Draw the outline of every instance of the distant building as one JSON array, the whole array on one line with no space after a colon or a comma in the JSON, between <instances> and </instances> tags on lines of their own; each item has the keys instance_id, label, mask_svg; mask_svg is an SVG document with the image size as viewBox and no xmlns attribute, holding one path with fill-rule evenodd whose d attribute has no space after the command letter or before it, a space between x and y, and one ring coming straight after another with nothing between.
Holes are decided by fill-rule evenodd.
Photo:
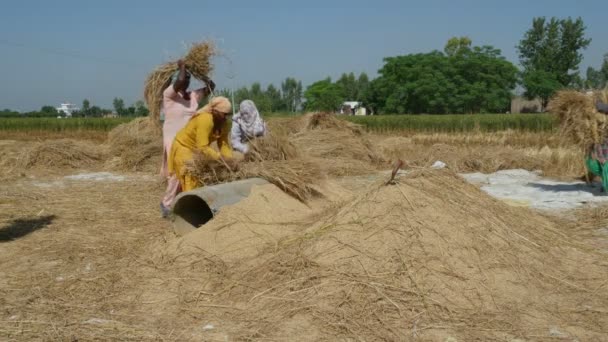
<instances>
[{"instance_id":1,"label":"distant building","mask_svg":"<svg viewBox=\"0 0 608 342\"><path fill-rule=\"evenodd\" d=\"M66 117L71 117L73 113L79 110L80 109L76 107L76 105L69 103L61 103L60 107L57 107L56 109L59 114L64 113Z\"/></svg>"},{"instance_id":2,"label":"distant building","mask_svg":"<svg viewBox=\"0 0 608 342\"><path fill-rule=\"evenodd\" d=\"M362 116L367 115L367 111L362 102L352 101L347 101L342 104L342 105L340 109L340 114L351 115L360 115Z\"/></svg>"},{"instance_id":3,"label":"distant building","mask_svg":"<svg viewBox=\"0 0 608 342\"><path fill-rule=\"evenodd\" d=\"M119 117L117 113L109 112L111 113L105 113L103 114L103 118L117 118Z\"/></svg>"}]
</instances>

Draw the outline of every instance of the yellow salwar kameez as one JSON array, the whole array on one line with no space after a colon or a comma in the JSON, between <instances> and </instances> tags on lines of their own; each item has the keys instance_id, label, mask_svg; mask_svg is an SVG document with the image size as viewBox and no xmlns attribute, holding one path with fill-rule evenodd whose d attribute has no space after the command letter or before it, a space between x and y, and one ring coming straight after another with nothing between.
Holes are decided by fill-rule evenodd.
<instances>
[{"instance_id":1,"label":"yellow salwar kameez","mask_svg":"<svg viewBox=\"0 0 608 342\"><path fill-rule=\"evenodd\" d=\"M182 191L188 191L204 185L200 183L186 171L186 163L192 159L194 151L199 151L204 155L210 159L216 160L222 157L227 159L232 158L232 149L229 143L230 124L231 120L226 120L219 135L214 130L213 116L210 113L204 112L197 115L190 120L183 129L178 132L172 145L168 162L169 172L176 175L180 183ZM219 153L211 147L212 142L216 142L220 151Z\"/></svg>"}]
</instances>

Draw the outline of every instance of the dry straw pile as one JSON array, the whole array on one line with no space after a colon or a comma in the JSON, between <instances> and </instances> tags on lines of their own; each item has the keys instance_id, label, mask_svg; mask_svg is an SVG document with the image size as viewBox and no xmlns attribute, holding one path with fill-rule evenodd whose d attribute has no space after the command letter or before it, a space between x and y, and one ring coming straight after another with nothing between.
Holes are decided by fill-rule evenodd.
<instances>
[{"instance_id":1,"label":"dry straw pile","mask_svg":"<svg viewBox=\"0 0 608 342\"><path fill-rule=\"evenodd\" d=\"M109 161L111 168L130 171L147 171L158 170L161 162L162 152L162 139L160 129L148 118L139 118L130 122L120 125L112 130L108 136L108 142L110 155L114 158Z\"/></svg>"},{"instance_id":2,"label":"dry straw pile","mask_svg":"<svg viewBox=\"0 0 608 342\"><path fill-rule=\"evenodd\" d=\"M151 116L155 123L159 122L161 108L162 106L162 92L169 86L171 78L174 73L178 68L176 62L168 62L157 67L147 78L145 84L144 94ZM213 69L211 62L211 58L217 54L215 46L212 41L206 41L193 44L184 59L186 67L193 77L204 81L209 75Z\"/></svg>"},{"instance_id":3,"label":"dry straw pile","mask_svg":"<svg viewBox=\"0 0 608 342\"><path fill-rule=\"evenodd\" d=\"M42 167L47 168L69 168L73 169L86 168L100 162L105 156L105 151L92 143L86 141L66 139L55 140L37 144L26 151L19 159L17 164L22 168Z\"/></svg>"},{"instance_id":4,"label":"dry straw pile","mask_svg":"<svg viewBox=\"0 0 608 342\"><path fill-rule=\"evenodd\" d=\"M600 143L606 136L608 125L608 120L607 116L597 111L594 103L599 94L594 97L588 96L580 92L571 90L565 90L557 93L549 103L548 110L556 115L560 123L560 134L562 138L580 145L583 149L587 149L592 143Z\"/></svg>"}]
</instances>

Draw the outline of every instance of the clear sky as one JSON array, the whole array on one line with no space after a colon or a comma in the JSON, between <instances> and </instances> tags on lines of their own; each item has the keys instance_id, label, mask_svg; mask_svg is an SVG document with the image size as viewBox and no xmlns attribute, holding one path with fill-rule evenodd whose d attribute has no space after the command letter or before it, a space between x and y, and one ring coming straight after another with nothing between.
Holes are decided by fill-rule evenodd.
<instances>
[{"instance_id":1,"label":"clear sky","mask_svg":"<svg viewBox=\"0 0 608 342\"><path fill-rule=\"evenodd\" d=\"M142 98L144 78L156 65L182 55L185 51L184 44L208 38L215 39L232 62L222 59L216 60L216 71L213 77L219 88L247 85L258 80L264 86L272 82L278 85L287 76L298 78L306 85L328 76L335 78L344 72L366 72L373 78L381 66L383 57L443 49L445 42L452 36L469 36L475 45L492 45L502 50L504 57L517 64L517 52L515 47L535 16L582 17L587 27L587 34L593 41L585 52L581 70L588 66L599 67L603 54L608 52L608 0L514 0L504 1L482 0L435 0L413 1L367 0L333 1L329 0L283 1L200 0L196 1L118 0L87 1L83 0L3 0L0 9L0 73L4 81L0 86L0 109L35 110L46 104L57 105L64 100L80 105L85 97L94 105L111 108L113 97L122 97L128 105Z\"/></svg>"}]
</instances>

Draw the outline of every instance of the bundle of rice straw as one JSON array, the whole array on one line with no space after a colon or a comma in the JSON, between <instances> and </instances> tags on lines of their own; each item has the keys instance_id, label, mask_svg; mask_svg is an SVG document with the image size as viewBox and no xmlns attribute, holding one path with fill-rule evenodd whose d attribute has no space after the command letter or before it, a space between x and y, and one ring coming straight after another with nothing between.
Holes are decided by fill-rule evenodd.
<instances>
[{"instance_id":1,"label":"bundle of rice straw","mask_svg":"<svg viewBox=\"0 0 608 342\"><path fill-rule=\"evenodd\" d=\"M33 147L20 156L17 163L22 168L27 168L39 166L47 168L51 167L56 168L81 168L90 166L101 161L104 156L104 152L97 146L90 142L67 139L48 141L39 144Z\"/></svg>"},{"instance_id":2,"label":"bundle of rice straw","mask_svg":"<svg viewBox=\"0 0 608 342\"><path fill-rule=\"evenodd\" d=\"M606 135L606 130L608 122L606 115L599 113L596 109L593 97L589 96L577 91L569 90L560 91L553 97L548 106L548 110L557 116L560 124L560 135L564 138L569 140L579 145L584 149L594 143L600 143Z\"/></svg>"},{"instance_id":3,"label":"bundle of rice straw","mask_svg":"<svg viewBox=\"0 0 608 342\"><path fill-rule=\"evenodd\" d=\"M162 103L162 92L169 86L172 75L178 69L177 62L168 62L157 67L148 77L145 83L144 96L150 111L150 117L155 123L159 123L160 114ZM216 55L216 48L212 41L205 41L193 44L184 59L186 68L194 78L201 80L207 79L213 68L211 62L211 57Z\"/></svg>"},{"instance_id":4,"label":"bundle of rice straw","mask_svg":"<svg viewBox=\"0 0 608 342\"><path fill-rule=\"evenodd\" d=\"M268 161L291 160L299 157L299 151L290 141L289 136L273 131L272 130L269 134L262 138L259 138L249 142L250 150L246 157L246 161Z\"/></svg>"},{"instance_id":5,"label":"bundle of rice straw","mask_svg":"<svg viewBox=\"0 0 608 342\"><path fill-rule=\"evenodd\" d=\"M109 153L115 158L111 162L111 167L115 169L133 171L154 171L159 169L162 155L162 136L159 127L152 122L149 118L139 118L124 124L122 124L113 129L108 135Z\"/></svg>"},{"instance_id":6,"label":"bundle of rice straw","mask_svg":"<svg viewBox=\"0 0 608 342\"><path fill-rule=\"evenodd\" d=\"M306 159L280 160L247 162L241 163L238 170L232 170L225 164L221 161L214 160L210 160L200 153L196 153L193 160L188 166L188 172L202 184L206 185L210 185L257 177L262 178L275 185L291 196L305 203L312 196L318 196L322 194L313 187L321 178L322 174L318 164Z\"/></svg>"}]
</instances>

